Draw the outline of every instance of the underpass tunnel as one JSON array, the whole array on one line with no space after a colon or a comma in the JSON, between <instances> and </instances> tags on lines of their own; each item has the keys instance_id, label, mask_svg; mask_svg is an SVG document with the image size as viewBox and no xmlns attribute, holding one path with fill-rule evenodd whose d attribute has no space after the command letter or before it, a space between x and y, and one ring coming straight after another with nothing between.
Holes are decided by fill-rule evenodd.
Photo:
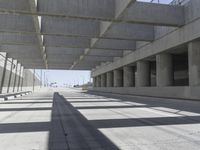
<instances>
[{"instance_id":1,"label":"underpass tunnel","mask_svg":"<svg viewBox=\"0 0 200 150\"><path fill-rule=\"evenodd\" d=\"M194 0L13 0L0 0L0 149L5 150L127 150L199 150L200 144L200 50L200 0Z\"/></svg>"}]
</instances>

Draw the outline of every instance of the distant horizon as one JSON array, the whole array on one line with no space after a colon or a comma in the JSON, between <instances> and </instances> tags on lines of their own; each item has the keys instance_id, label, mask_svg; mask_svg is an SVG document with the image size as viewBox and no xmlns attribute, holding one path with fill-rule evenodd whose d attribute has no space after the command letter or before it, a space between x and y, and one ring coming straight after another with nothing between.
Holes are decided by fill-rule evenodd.
<instances>
[{"instance_id":1,"label":"distant horizon","mask_svg":"<svg viewBox=\"0 0 200 150\"><path fill-rule=\"evenodd\" d=\"M71 86L84 84L89 82L93 80L90 78L91 74L91 71L72 70L42 70L42 81L44 81L44 73L49 84L52 83L56 82L58 86ZM41 74L41 70L36 70L36 74L40 79Z\"/></svg>"}]
</instances>

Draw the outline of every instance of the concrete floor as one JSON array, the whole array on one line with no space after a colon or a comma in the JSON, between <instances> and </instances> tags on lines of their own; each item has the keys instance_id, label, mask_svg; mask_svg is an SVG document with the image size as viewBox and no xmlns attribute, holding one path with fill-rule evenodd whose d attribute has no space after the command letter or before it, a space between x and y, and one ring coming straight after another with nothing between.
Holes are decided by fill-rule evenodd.
<instances>
[{"instance_id":1,"label":"concrete floor","mask_svg":"<svg viewBox=\"0 0 200 150\"><path fill-rule=\"evenodd\" d=\"M163 150L200 150L200 102L190 101L185 101L157 98L142 97L105 94L102 96L94 94L84 93L78 90L68 89L48 89L17 99L4 102L0 102L0 150L68 150L99 150L103 149L112 150ZM54 91L60 92L55 94Z\"/></svg>"}]
</instances>

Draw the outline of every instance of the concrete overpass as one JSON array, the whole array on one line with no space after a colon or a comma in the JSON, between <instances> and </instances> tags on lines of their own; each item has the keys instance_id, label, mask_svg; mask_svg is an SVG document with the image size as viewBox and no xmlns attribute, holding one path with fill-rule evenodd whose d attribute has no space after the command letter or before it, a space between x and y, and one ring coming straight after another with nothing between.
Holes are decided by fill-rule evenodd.
<instances>
[{"instance_id":1,"label":"concrete overpass","mask_svg":"<svg viewBox=\"0 0 200 150\"><path fill-rule=\"evenodd\" d=\"M199 150L200 144L199 138L200 122L200 113L199 109L200 89L200 0L175 0L168 4L145 2L133 0L13 0L0 0L0 97L10 101L0 101L0 149L7 150L17 149L22 150L32 149L39 150L75 150L102 149L117 150L121 149L176 150ZM92 70L93 87L84 92L77 89L50 89L42 86L40 77L36 74L35 69L76 70ZM27 96L15 98L30 92L34 92Z\"/></svg>"}]
</instances>

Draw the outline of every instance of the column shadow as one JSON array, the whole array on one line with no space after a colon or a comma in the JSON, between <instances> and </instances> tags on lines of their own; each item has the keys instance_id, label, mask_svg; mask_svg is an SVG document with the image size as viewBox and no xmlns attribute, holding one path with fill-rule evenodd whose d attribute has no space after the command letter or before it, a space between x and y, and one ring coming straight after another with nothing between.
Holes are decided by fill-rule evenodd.
<instances>
[{"instance_id":1,"label":"column shadow","mask_svg":"<svg viewBox=\"0 0 200 150\"><path fill-rule=\"evenodd\" d=\"M122 102L128 102L139 103L145 105L145 107L147 107L152 109L161 111L166 112L170 112L171 114L171 111L160 109L161 108L173 109L174 110L173 113L177 113L177 114L183 111L189 112L196 113L200 114L200 101L184 100L180 99L162 98L152 97L142 96L126 95L110 93L97 92L89 91L84 93L87 94L99 96L103 96L106 98L114 98Z\"/></svg>"}]
</instances>

